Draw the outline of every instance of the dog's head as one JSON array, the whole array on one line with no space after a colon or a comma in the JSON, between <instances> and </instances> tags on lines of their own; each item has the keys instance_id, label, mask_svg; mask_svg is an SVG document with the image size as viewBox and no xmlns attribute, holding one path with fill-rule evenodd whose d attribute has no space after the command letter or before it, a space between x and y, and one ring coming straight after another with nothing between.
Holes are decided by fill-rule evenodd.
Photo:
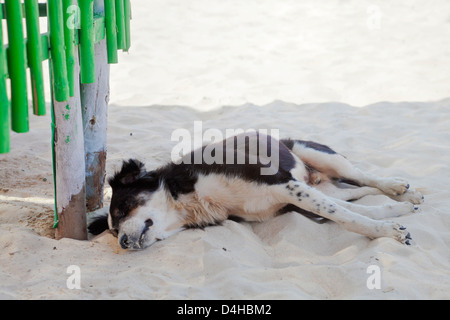
<instances>
[{"instance_id":1,"label":"dog's head","mask_svg":"<svg viewBox=\"0 0 450 320\"><path fill-rule=\"evenodd\" d=\"M160 240L164 239L180 230L179 215L170 207L167 192L161 183L158 175L156 171L146 172L144 164L137 160L131 159L128 161L124 161L121 170L108 180L109 183L112 188L112 195L110 209L108 216L93 222L89 227L89 231L94 234L98 234L106 225L105 219L107 219L107 227L118 239L120 246L124 249L142 249L147 247Z\"/></svg>"}]
</instances>

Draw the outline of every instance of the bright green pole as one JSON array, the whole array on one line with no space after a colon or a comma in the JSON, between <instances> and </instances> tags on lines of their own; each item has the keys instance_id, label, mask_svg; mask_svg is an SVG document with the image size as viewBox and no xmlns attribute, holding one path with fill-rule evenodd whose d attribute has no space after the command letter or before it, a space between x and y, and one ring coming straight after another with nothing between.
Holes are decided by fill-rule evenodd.
<instances>
[{"instance_id":1,"label":"bright green pole","mask_svg":"<svg viewBox=\"0 0 450 320\"><path fill-rule=\"evenodd\" d=\"M6 61L6 52L5 48L3 44L3 33L2 26L3 12L0 5L0 153L8 153L10 149L10 139L9 135L10 127L9 123L10 119L9 108L9 102L7 94L6 85L7 72Z\"/></svg>"},{"instance_id":2,"label":"bright green pole","mask_svg":"<svg viewBox=\"0 0 450 320\"><path fill-rule=\"evenodd\" d=\"M117 42L117 32L116 19L115 0L105 0L104 4L105 6L105 15L106 33L107 47L108 63L110 64L114 63L118 63L118 58L117 49L118 51Z\"/></svg>"},{"instance_id":3,"label":"bright green pole","mask_svg":"<svg viewBox=\"0 0 450 320\"><path fill-rule=\"evenodd\" d=\"M117 42L118 49L125 49L126 45L126 40L125 19L124 3L123 0L115 0L116 17L117 31Z\"/></svg>"},{"instance_id":4,"label":"bright green pole","mask_svg":"<svg viewBox=\"0 0 450 320\"><path fill-rule=\"evenodd\" d=\"M28 51L28 65L30 69L31 82L33 102L33 111L35 115L46 115L45 104L45 100L42 65L42 55L41 40L39 24L39 15L38 0L25 0L26 23L27 27Z\"/></svg>"},{"instance_id":5,"label":"bright green pole","mask_svg":"<svg viewBox=\"0 0 450 320\"><path fill-rule=\"evenodd\" d=\"M80 8L80 18L81 22L80 37L80 69L81 83L83 84L96 83L95 74L95 60L94 37L94 11L93 6L94 4L93 0L78 0L78 4Z\"/></svg>"},{"instance_id":6,"label":"bright green pole","mask_svg":"<svg viewBox=\"0 0 450 320\"><path fill-rule=\"evenodd\" d=\"M73 0L63 0L63 7L64 29L64 34L66 57L66 64L68 81L69 89L69 94L72 98L75 94L74 90L75 86L74 82L75 76L75 44L74 46L75 38L75 25L73 21L69 21L72 17L73 12L70 12L69 7L73 5Z\"/></svg>"},{"instance_id":7,"label":"bright green pole","mask_svg":"<svg viewBox=\"0 0 450 320\"><path fill-rule=\"evenodd\" d=\"M9 43L8 56L8 70L11 81L12 130L18 133L24 133L29 131L28 105L27 88L26 67L27 69L26 55L26 51L22 21L22 8L20 0L5 0Z\"/></svg>"},{"instance_id":8,"label":"bright green pole","mask_svg":"<svg viewBox=\"0 0 450 320\"><path fill-rule=\"evenodd\" d=\"M50 63L52 64L52 74L53 90L55 98L58 102L69 101L69 92L67 76L67 70L65 50L63 13L62 12L62 4L61 0L48 0L47 4L48 8L49 25L51 56L50 54L51 59Z\"/></svg>"},{"instance_id":9,"label":"bright green pole","mask_svg":"<svg viewBox=\"0 0 450 320\"><path fill-rule=\"evenodd\" d=\"M131 46L131 32L130 28L131 12L131 5L130 0L124 0L124 8L125 28L125 46L124 51L126 51L127 52Z\"/></svg>"}]
</instances>

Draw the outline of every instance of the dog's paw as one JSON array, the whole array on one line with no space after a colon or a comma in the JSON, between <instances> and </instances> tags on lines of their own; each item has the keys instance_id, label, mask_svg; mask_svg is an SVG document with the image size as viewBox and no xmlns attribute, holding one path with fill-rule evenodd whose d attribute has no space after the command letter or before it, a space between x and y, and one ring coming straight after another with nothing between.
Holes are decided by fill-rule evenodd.
<instances>
[{"instance_id":1,"label":"dog's paw","mask_svg":"<svg viewBox=\"0 0 450 320\"><path fill-rule=\"evenodd\" d=\"M424 196L419 192L415 190L411 189L405 193L401 195L395 197L395 200L402 202L406 201L411 203L415 205L419 205L423 203L424 203Z\"/></svg>"},{"instance_id":2,"label":"dog's paw","mask_svg":"<svg viewBox=\"0 0 450 320\"><path fill-rule=\"evenodd\" d=\"M399 178L387 178L389 179L384 179L379 183L379 187L381 190L387 194L395 196L399 196L405 194L408 190L410 186L408 182L403 179Z\"/></svg>"},{"instance_id":3,"label":"dog's paw","mask_svg":"<svg viewBox=\"0 0 450 320\"><path fill-rule=\"evenodd\" d=\"M411 245L411 241L412 239L410 234L405 227L397 223L392 223L393 225L393 238L398 241L402 243L402 244Z\"/></svg>"},{"instance_id":4,"label":"dog's paw","mask_svg":"<svg viewBox=\"0 0 450 320\"><path fill-rule=\"evenodd\" d=\"M387 206L393 209L390 210L394 210L392 211L397 212L397 217L408 214L413 213L419 213L421 210L419 206L406 201L407 202L401 202L396 204L390 205Z\"/></svg>"}]
</instances>

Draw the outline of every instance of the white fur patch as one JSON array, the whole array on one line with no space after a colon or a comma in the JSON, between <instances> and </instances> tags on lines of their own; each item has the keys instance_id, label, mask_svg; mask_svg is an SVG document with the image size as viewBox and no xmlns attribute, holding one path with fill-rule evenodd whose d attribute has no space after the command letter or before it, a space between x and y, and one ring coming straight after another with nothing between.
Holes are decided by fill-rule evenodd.
<instances>
[{"instance_id":1,"label":"white fur patch","mask_svg":"<svg viewBox=\"0 0 450 320\"><path fill-rule=\"evenodd\" d=\"M248 221L262 221L273 216L283 205L272 190L272 186L253 182L249 182L239 178L232 178L217 174L210 174L209 176L201 175L195 187L197 192L198 198L201 201L213 203L217 206L225 209L228 215L233 215L238 216Z\"/></svg>"}]
</instances>

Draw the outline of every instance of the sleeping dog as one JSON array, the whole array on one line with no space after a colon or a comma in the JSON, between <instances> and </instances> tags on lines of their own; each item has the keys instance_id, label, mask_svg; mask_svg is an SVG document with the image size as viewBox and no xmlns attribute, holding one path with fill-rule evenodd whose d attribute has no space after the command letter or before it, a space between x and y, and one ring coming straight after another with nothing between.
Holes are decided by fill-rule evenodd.
<instances>
[{"instance_id":1,"label":"sleeping dog","mask_svg":"<svg viewBox=\"0 0 450 320\"><path fill-rule=\"evenodd\" d=\"M227 219L238 221L263 221L288 212L296 211L320 223L332 220L347 230L361 234L373 239L381 237L389 237L410 246L411 235L403 225L385 219L415 212L424 198L419 192L412 190L407 182L398 178L382 178L364 172L356 168L343 156L326 146L315 142L289 139L279 141L270 136L255 132L235 136L218 143L205 146L183 156L180 160L148 172L140 161L132 159L123 162L122 169L107 181L113 189L109 215L99 217L88 226L91 234L98 234L108 229L116 236L121 247L125 249L142 249L188 228L201 228L219 224ZM364 206L350 202L368 195L381 195L385 195L399 202L391 205L377 206ZM207 147L221 156L224 161L207 162L202 157ZM270 172L269 167L274 167L269 158L268 153L277 155L275 169Z\"/></svg>"}]
</instances>

